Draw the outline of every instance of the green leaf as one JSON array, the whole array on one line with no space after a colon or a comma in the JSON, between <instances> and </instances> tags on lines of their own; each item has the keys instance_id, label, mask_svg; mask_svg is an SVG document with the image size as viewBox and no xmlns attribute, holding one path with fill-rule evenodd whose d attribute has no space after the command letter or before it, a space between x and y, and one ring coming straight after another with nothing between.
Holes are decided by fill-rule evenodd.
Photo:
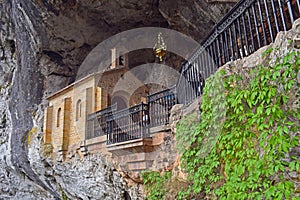
<instances>
[{"instance_id":1,"label":"green leaf","mask_svg":"<svg viewBox=\"0 0 300 200\"><path fill-rule=\"evenodd\" d=\"M289 164L289 168L292 172L293 171L296 169L296 162L294 161L292 162L290 162Z\"/></svg>"},{"instance_id":2,"label":"green leaf","mask_svg":"<svg viewBox=\"0 0 300 200\"><path fill-rule=\"evenodd\" d=\"M283 130L287 135L289 132L288 127L286 126L285 127L284 125Z\"/></svg>"}]
</instances>

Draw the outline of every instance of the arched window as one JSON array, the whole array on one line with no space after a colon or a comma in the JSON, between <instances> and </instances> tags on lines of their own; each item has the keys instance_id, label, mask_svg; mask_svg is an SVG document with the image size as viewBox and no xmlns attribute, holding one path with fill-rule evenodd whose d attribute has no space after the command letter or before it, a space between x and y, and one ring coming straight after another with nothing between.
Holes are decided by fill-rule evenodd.
<instances>
[{"instance_id":1,"label":"arched window","mask_svg":"<svg viewBox=\"0 0 300 200\"><path fill-rule=\"evenodd\" d=\"M78 100L76 104L76 121L78 121L78 120L81 116L82 115L81 100Z\"/></svg>"},{"instance_id":2,"label":"arched window","mask_svg":"<svg viewBox=\"0 0 300 200\"><path fill-rule=\"evenodd\" d=\"M61 126L60 125L60 120L61 112L61 108L59 108L57 112L57 127Z\"/></svg>"}]
</instances>

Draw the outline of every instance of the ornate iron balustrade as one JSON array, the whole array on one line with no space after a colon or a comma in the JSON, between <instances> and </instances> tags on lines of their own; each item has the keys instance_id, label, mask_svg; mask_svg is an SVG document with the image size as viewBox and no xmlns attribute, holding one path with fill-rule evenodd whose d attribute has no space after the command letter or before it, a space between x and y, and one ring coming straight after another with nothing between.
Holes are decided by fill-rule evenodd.
<instances>
[{"instance_id":1,"label":"ornate iron balustrade","mask_svg":"<svg viewBox=\"0 0 300 200\"><path fill-rule=\"evenodd\" d=\"M148 96L149 111L150 119L150 127L154 127L167 124L169 123L170 112L172 107L177 103L176 91L176 87L174 85L174 87L149 95Z\"/></svg>"},{"instance_id":2,"label":"ornate iron balustrade","mask_svg":"<svg viewBox=\"0 0 300 200\"><path fill-rule=\"evenodd\" d=\"M279 31L284 31L290 29L294 20L300 17L300 0L241 0L230 11L212 30L209 34L203 41L198 49L192 54L188 60L182 67L182 72L177 84L178 102L186 105L193 101L194 98L201 95L204 84L204 80L216 71L218 67L223 66L226 62L235 60L249 55L263 46L267 45L274 41Z\"/></svg>"},{"instance_id":3,"label":"ornate iron balustrade","mask_svg":"<svg viewBox=\"0 0 300 200\"><path fill-rule=\"evenodd\" d=\"M111 113L107 118L107 144L112 144L126 141L135 139L144 138L149 136L149 119L148 104L141 103L141 104L131 107L131 108L118 111Z\"/></svg>"},{"instance_id":4,"label":"ornate iron balustrade","mask_svg":"<svg viewBox=\"0 0 300 200\"><path fill-rule=\"evenodd\" d=\"M182 104L187 105L193 101L196 98L202 95L205 84L203 73L203 72L200 71L199 65L195 62L195 63L189 65L187 69L181 72L177 85L177 89L176 87L177 93L178 103Z\"/></svg>"},{"instance_id":5,"label":"ornate iron balustrade","mask_svg":"<svg viewBox=\"0 0 300 200\"><path fill-rule=\"evenodd\" d=\"M115 104L106 108L96 112L88 115L87 118L87 130L86 139L90 139L96 137L106 135L107 129L107 117L117 110L117 104Z\"/></svg>"},{"instance_id":6,"label":"ornate iron balustrade","mask_svg":"<svg viewBox=\"0 0 300 200\"><path fill-rule=\"evenodd\" d=\"M177 103L181 103L187 105L196 98L202 95L205 84L205 79L215 72L218 68L226 63L249 55L263 46L269 44L274 41L279 31L284 31L290 29L294 20L300 17L300 0L240 0L233 8L213 29L207 37L203 41L200 46L182 66L181 74L177 83L173 88L164 90L147 96L148 104L142 104L116 112L116 105L97 112L88 116L88 124L87 139L107 134L107 144L111 144L150 136L149 135L149 128L162 125L169 123L170 111L173 106Z\"/></svg>"}]
</instances>

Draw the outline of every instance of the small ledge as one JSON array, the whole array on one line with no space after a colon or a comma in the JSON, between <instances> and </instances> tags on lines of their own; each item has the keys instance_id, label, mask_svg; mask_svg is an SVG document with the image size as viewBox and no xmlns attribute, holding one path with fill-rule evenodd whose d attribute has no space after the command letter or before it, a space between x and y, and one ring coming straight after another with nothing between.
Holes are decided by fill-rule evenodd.
<instances>
[{"instance_id":1,"label":"small ledge","mask_svg":"<svg viewBox=\"0 0 300 200\"><path fill-rule=\"evenodd\" d=\"M169 124L165 124L167 125L163 125L155 127L150 128L150 134L156 133L169 130L171 129Z\"/></svg>"},{"instance_id":2,"label":"small ledge","mask_svg":"<svg viewBox=\"0 0 300 200\"><path fill-rule=\"evenodd\" d=\"M127 149L137 148L144 147L148 147L152 146L152 138L141 138L139 139L131 140L123 142L112 144L107 145L107 148L109 152Z\"/></svg>"},{"instance_id":3,"label":"small ledge","mask_svg":"<svg viewBox=\"0 0 300 200\"><path fill-rule=\"evenodd\" d=\"M85 141L85 145L87 146L92 145L99 143L106 143L106 135L102 135L104 136L99 136L94 138L88 139Z\"/></svg>"}]
</instances>

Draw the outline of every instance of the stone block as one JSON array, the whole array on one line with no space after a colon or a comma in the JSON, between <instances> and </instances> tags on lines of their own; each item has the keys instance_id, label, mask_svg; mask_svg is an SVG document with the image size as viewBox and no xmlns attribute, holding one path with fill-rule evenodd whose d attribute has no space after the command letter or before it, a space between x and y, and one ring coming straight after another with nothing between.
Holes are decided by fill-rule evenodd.
<instances>
[{"instance_id":1,"label":"stone block","mask_svg":"<svg viewBox=\"0 0 300 200\"><path fill-rule=\"evenodd\" d=\"M159 133L152 134L152 145L155 146L162 144L164 142L164 138L166 134L166 132L157 132Z\"/></svg>"}]
</instances>

